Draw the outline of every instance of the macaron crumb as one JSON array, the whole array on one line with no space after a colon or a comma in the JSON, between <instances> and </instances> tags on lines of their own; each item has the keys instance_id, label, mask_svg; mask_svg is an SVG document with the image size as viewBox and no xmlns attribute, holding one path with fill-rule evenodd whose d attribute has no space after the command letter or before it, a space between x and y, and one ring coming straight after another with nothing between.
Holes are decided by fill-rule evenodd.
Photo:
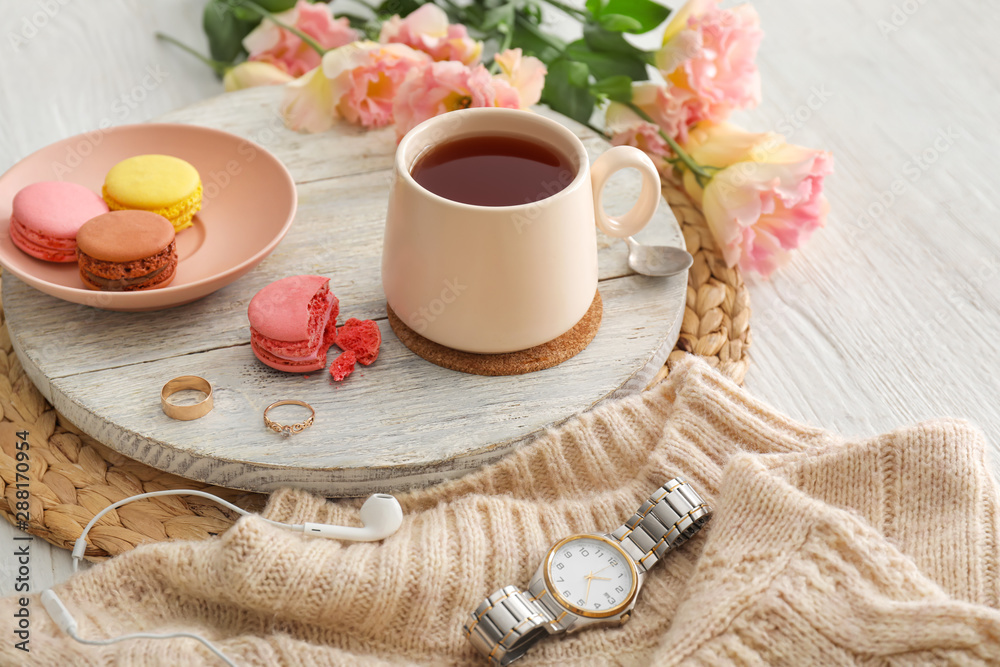
<instances>
[{"instance_id":1,"label":"macaron crumb","mask_svg":"<svg viewBox=\"0 0 1000 667\"><path fill-rule=\"evenodd\" d=\"M372 364L378 357L381 340L381 334L378 324L371 320L359 320L355 318L350 318L342 326L337 329L335 342L342 350L350 350L355 354L358 363L366 366Z\"/></svg>"},{"instance_id":2,"label":"macaron crumb","mask_svg":"<svg viewBox=\"0 0 1000 667\"><path fill-rule=\"evenodd\" d=\"M340 382L349 376L354 370L357 359L355 354L350 350L345 350L334 360L329 369L329 372L334 381Z\"/></svg>"}]
</instances>

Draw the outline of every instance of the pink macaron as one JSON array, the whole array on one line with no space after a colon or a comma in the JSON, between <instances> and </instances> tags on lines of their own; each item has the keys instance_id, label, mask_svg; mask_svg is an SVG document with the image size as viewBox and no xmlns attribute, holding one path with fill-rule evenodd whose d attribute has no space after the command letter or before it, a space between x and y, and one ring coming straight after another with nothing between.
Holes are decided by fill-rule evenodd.
<instances>
[{"instance_id":1,"label":"pink macaron","mask_svg":"<svg viewBox=\"0 0 1000 667\"><path fill-rule=\"evenodd\" d=\"M284 278L266 286L255 295L249 304L248 315L251 331L251 347L256 357L270 367L287 372L306 372L319 370L325 367L327 351L336 336L336 321L339 310L339 300L329 291L329 278L312 275L299 275Z\"/></svg>"},{"instance_id":2,"label":"pink macaron","mask_svg":"<svg viewBox=\"0 0 1000 667\"><path fill-rule=\"evenodd\" d=\"M79 184L67 182L48 181L35 183L20 190L13 199L9 230L12 242L24 252L39 259L52 262L77 262L76 234L80 227L89 220L108 211L108 206L98 194Z\"/></svg>"}]
</instances>

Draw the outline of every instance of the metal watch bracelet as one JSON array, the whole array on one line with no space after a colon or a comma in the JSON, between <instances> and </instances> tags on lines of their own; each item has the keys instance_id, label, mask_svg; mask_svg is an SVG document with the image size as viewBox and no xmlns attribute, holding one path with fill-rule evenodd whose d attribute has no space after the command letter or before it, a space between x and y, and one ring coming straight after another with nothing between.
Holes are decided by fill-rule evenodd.
<instances>
[{"instance_id":1,"label":"metal watch bracelet","mask_svg":"<svg viewBox=\"0 0 1000 667\"><path fill-rule=\"evenodd\" d=\"M694 489L680 478L674 478L655 491L632 517L610 535L635 562L638 572L644 573L667 553L687 540L709 519L712 510ZM556 625L556 616L538 600L544 593L534 596L513 586L506 586L487 597L467 619L464 629L467 638L494 666L503 667L518 659L541 638L561 631Z\"/></svg>"},{"instance_id":2,"label":"metal watch bracelet","mask_svg":"<svg viewBox=\"0 0 1000 667\"><path fill-rule=\"evenodd\" d=\"M708 521L711 511L707 504L690 485L679 477L670 480L654 492L633 516L611 534L634 561L640 573L644 573L667 553L685 542Z\"/></svg>"},{"instance_id":3,"label":"metal watch bracelet","mask_svg":"<svg viewBox=\"0 0 1000 667\"><path fill-rule=\"evenodd\" d=\"M506 586L492 594L481 603L466 622L464 628L467 637L480 653L489 659L492 665L505 666L523 656L525 652L539 640L551 632L549 625L555 619L537 601L514 586Z\"/></svg>"}]
</instances>

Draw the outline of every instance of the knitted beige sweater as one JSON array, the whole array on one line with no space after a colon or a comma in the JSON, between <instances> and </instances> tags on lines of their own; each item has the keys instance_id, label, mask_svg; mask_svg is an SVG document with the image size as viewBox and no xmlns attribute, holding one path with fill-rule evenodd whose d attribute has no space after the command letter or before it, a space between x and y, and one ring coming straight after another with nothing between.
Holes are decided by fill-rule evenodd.
<instances>
[{"instance_id":1,"label":"knitted beige sweater","mask_svg":"<svg viewBox=\"0 0 1000 667\"><path fill-rule=\"evenodd\" d=\"M460 665L483 664L461 633L465 616L489 593L506 584L525 585L552 542L575 532L610 531L622 523L659 484L681 474L711 502L715 516L701 533L650 571L629 624L543 640L523 658L522 665L837 664L1000 664L1000 625L997 538L998 490L987 469L982 436L961 421L932 421L865 441L849 441L789 421L698 362L689 360L653 390L586 413L498 463L457 481L399 496L406 516L401 530L382 544L344 543L289 533L247 517L216 540L148 545L76 576L56 589L78 620L83 637L105 637L134 631L196 631L210 638L240 665ZM10 632L0 644L0 664L81 665L219 665L219 661L193 640L133 641L106 648L82 647L59 633L36 598L32 600L31 655L14 650ZM272 496L265 515L287 522L355 523L358 501L331 503L301 492L283 491ZM0 601L0 617L11 619L13 599Z\"/></svg>"}]
</instances>

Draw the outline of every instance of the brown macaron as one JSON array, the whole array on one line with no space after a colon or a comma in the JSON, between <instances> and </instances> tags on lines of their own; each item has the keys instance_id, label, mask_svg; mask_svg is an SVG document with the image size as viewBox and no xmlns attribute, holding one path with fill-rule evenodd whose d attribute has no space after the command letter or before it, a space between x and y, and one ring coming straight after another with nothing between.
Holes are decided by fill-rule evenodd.
<instances>
[{"instance_id":1,"label":"brown macaron","mask_svg":"<svg viewBox=\"0 0 1000 667\"><path fill-rule=\"evenodd\" d=\"M78 264L82 281L90 289L105 291L136 291L164 287L173 280L178 262L173 225L163 216L151 212L136 210L112 211L95 217L84 224L77 233Z\"/></svg>"}]
</instances>

